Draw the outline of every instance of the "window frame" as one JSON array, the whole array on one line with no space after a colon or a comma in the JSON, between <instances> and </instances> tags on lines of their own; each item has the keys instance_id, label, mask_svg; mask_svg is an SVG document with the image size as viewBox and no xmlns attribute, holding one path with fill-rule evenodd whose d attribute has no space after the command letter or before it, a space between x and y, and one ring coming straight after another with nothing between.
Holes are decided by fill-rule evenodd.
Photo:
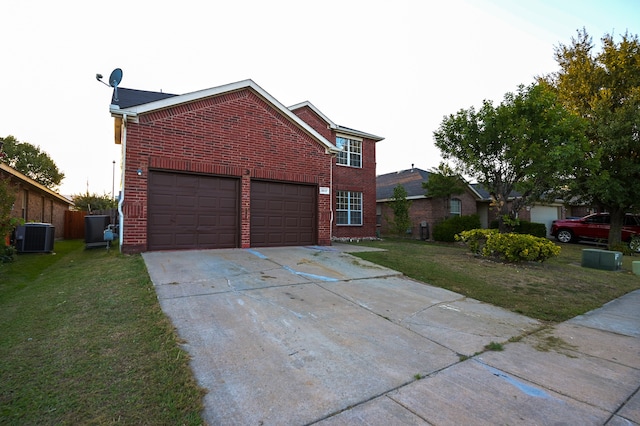
<instances>
[{"instance_id":1,"label":"window frame","mask_svg":"<svg viewBox=\"0 0 640 426\"><path fill-rule=\"evenodd\" d=\"M363 226L363 193L356 191L346 191L338 190L336 193L336 215L335 222L337 226ZM341 223L342 217L346 212L346 217L347 223ZM354 223L354 214L356 214L359 221L359 223ZM346 201L346 209L345 206L345 199ZM360 207L358 209L353 207Z\"/></svg>"},{"instance_id":2,"label":"window frame","mask_svg":"<svg viewBox=\"0 0 640 426\"><path fill-rule=\"evenodd\" d=\"M342 166L357 168L363 168L363 140L352 136L337 134L336 137L336 147L341 149L336 158L336 164Z\"/></svg>"},{"instance_id":3,"label":"window frame","mask_svg":"<svg viewBox=\"0 0 640 426\"><path fill-rule=\"evenodd\" d=\"M449 216L452 217L458 217L462 216L462 200L458 198L451 198L449 201ZM458 209L459 210L455 211L454 210L454 202Z\"/></svg>"}]
</instances>

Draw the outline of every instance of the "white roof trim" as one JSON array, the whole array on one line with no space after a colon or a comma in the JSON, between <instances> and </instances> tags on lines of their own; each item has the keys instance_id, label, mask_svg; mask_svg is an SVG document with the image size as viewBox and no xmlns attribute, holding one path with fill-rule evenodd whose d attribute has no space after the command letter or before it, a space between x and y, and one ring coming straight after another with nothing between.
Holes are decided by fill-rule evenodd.
<instances>
[{"instance_id":1,"label":"white roof trim","mask_svg":"<svg viewBox=\"0 0 640 426\"><path fill-rule=\"evenodd\" d=\"M304 107L308 107L319 116L326 122L329 124L330 128L335 129L338 127L336 124L325 115L309 101L305 101L289 107L288 109L291 110L295 110Z\"/></svg>"},{"instance_id":2,"label":"white roof trim","mask_svg":"<svg viewBox=\"0 0 640 426\"><path fill-rule=\"evenodd\" d=\"M0 163L0 169L6 172L20 180L60 200L64 202L69 205L74 205L73 201L58 193L48 188L18 171L7 165L3 163Z\"/></svg>"},{"instance_id":3,"label":"white roof trim","mask_svg":"<svg viewBox=\"0 0 640 426\"><path fill-rule=\"evenodd\" d=\"M360 137L373 140L373 141L378 142L385 138L368 133L348 128L338 125L331 120L325 115L309 101L305 101L300 103L293 105L288 108L291 110L295 110L304 107L308 107L324 120L324 121L328 123L330 128L332 129L348 135Z\"/></svg>"},{"instance_id":4,"label":"white roof trim","mask_svg":"<svg viewBox=\"0 0 640 426\"><path fill-rule=\"evenodd\" d=\"M139 115L155 111L169 108L209 97L221 95L225 93L246 89L251 89L273 106L286 117L322 144L328 152L338 152L338 148L293 113L258 85L250 79L234 83L171 97L156 101L123 109L118 108L116 105L110 105L110 111L113 116L121 116L126 114L128 118L133 118Z\"/></svg>"}]
</instances>

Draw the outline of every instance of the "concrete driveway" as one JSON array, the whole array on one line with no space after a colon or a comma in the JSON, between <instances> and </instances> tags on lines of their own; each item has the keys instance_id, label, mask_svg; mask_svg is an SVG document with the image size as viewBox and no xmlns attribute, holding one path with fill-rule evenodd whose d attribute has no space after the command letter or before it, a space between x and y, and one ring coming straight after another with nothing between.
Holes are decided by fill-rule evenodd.
<instances>
[{"instance_id":1,"label":"concrete driveway","mask_svg":"<svg viewBox=\"0 0 640 426\"><path fill-rule=\"evenodd\" d=\"M192 358L191 365L199 384L206 389L203 417L209 424L275 425L294 424L553 424L625 424L628 419L640 424L640 336L595 329L591 318L546 329L535 320L444 290L408 279L395 272L344 253L359 247L338 245L331 247L310 247L163 252L151 252L143 255L162 308L174 324ZM490 342L508 342L504 351L479 353ZM640 314L625 327L639 330ZM640 302L640 292L632 304Z\"/></svg>"}]
</instances>

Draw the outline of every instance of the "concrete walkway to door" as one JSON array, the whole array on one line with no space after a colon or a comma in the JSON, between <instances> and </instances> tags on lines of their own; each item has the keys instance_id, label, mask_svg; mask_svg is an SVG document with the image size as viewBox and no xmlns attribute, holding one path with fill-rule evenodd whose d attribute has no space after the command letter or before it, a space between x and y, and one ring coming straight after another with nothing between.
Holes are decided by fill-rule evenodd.
<instances>
[{"instance_id":1,"label":"concrete walkway to door","mask_svg":"<svg viewBox=\"0 0 640 426\"><path fill-rule=\"evenodd\" d=\"M640 290L630 294L594 312L548 329L535 320L451 292L411 280L396 272L346 254L358 246L338 245L331 247L312 247L156 252L142 254L164 311L169 316L192 359L191 366L200 385L207 389L203 418L210 424L274 425L419 424L640 424ZM506 342L502 352L483 352L489 342Z\"/></svg>"}]
</instances>

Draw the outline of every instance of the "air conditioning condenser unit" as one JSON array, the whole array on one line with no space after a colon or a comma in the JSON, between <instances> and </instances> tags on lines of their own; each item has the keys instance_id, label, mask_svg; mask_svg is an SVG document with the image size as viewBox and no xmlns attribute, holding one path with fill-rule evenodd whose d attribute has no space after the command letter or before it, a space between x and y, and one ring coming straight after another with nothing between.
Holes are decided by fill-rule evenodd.
<instances>
[{"instance_id":1,"label":"air conditioning condenser unit","mask_svg":"<svg viewBox=\"0 0 640 426\"><path fill-rule=\"evenodd\" d=\"M55 228L52 224L46 223L27 223L27 224L16 227L15 236L15 247L19 253L26 253L49 252L53 251L55 236Z\"/></svg>"}]
</instances>

